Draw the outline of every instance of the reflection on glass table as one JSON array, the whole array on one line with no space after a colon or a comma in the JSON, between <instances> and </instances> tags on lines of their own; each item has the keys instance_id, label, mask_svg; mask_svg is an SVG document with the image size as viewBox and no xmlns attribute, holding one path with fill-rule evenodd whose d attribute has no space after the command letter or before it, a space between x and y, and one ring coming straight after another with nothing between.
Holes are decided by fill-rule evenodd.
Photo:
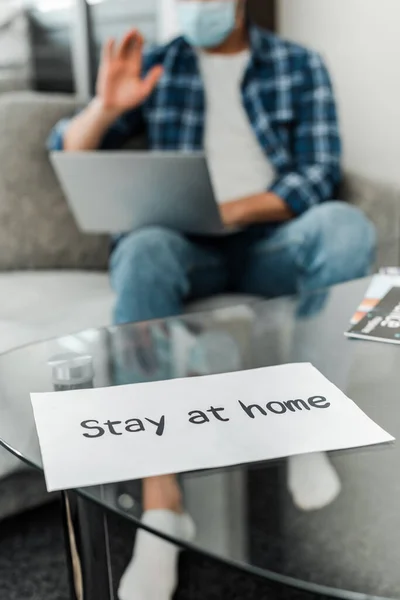
<instances>
[{"instance_id":1,"label":"reflection on glass table","mask_svg":"<svg viewBox=\"0 0 400 600\"><path fill-rule=\"evenodd\" d=\"M372 418L397 438L400 434L400 406L398 402L398 377L400 354L396 346L349 341L343 335L355 310L368 286L370 280L362 280L299 298L254 302L253 306L242 306L143 324L88 331L16 350L0 357L0 436L3 445L30 465L41 468L41 460L29 396L30 392L51 391L53 384L48 359L58 355L74 352L92 357L95 388L230 371L294 362L311 362L350 397ZM330 455L279 461L197 473L179 475L186 508L196 522L197 536L188 546L196 551L277 582L342 598L400 598L400 517L399 448L395 446L334 453ZM112 511L133 525L139 526L142 513L142 483L135 481L83 489L64 495L67 519L76 536L70 543L83 564L81 585L87 590L87 597L104 598L104 590L111 586L109 570L98 566L109 564L109 549L107 543L107 512ZM187 545L183 539L172 539L175 544Z\"/></svg>"}]
</instances>

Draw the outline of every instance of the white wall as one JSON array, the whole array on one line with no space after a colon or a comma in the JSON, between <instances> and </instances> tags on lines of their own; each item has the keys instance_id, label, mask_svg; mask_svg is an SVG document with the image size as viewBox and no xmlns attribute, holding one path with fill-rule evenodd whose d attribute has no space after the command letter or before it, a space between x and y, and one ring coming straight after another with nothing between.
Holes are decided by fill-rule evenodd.
<instances>
[{"instance_id":1,"label":"white wall","mask_svg":"<svg viewBox=\"0 0 400 600\"><path fill-rule=\"evenodd\" d=\"M345 146L345 160L348 167L366 175L400 185L400 0L278 0L281 33L285 36L313 47L323 53L331 69L339 101Z\"/></svg>"}]
</instances>

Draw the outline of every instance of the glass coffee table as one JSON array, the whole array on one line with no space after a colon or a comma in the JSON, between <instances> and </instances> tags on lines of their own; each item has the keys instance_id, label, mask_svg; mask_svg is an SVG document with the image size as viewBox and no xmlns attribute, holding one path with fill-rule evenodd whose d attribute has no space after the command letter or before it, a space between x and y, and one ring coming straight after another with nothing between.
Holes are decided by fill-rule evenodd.
<instances>
[{"instance_id":1,"label":"glass coffee table","mask_svg":"<svg viewBox=\"0 0 400 600\"><path fill-rule=\"evenodd\" d=\"M400 349L396 346L369 342L349 341L343 334L370 281L362 280L298 298L255 302L250 306L241 306L150 323L87 331L22 348L0 356L0 438L3 446L31 466L41 469L42 465L29 393L50 391L56 386L84 387L92 384L85 377L85 361L92 357L94 369L94 386L99 387L221 372L293 362L311 362L348 395L376 422L396 437L400 438L400 410L399 395ZM398 444L389 446L333 453L329 457L341 484L341 492L333 502L318 510L302 510L296 506L288 489L288 466L285 460L182 475L179 479L184 495L186 508L197 524L197 538L191 545L175 538L169 541L282 585L345 599L400 598L400 452ZM63 498L73 597L100 600L114 598L106 516L112 511L134 526L141 527L141 482L134 481L64 492ZM58 378L55 382L48 361L57 355L70 362L68 369L52 364Z\"/></svg>"}]
</instances>

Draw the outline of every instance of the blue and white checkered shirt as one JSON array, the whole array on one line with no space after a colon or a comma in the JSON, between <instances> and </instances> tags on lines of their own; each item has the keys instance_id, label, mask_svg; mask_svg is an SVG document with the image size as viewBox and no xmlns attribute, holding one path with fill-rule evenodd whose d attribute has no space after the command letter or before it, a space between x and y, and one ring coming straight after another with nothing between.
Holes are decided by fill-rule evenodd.
<instances>
[{"instance_id":1,"label":"blue and white checkered shirt","mask_svg":"<svg viewBox=\"0 0 400 600\"><path fill-rule=\"evenodd\" d=\"M318 54L286 41L255 26L251 26L250 33L252 55L243 80L242 89L243 103L255 134L266 155L275 168L277 176L269 190L285 200L296 215L323 201L331 200L341 177L341 144L334 96L329 76L322 60ZM154 93L140 109L127 113L114 124L102 141L101 149L116 149L121 147L131 138L146 131L150 150L193 152L203 149L206 104L205 93L196 53L183 38L178 38L165 47L153 49L145 56L144 73L157 64L163 64L164 74ZM48 145L53 150L63 150L63 134L69 120L62 120L53 130Z\"/></svg>"}]
</instances>

